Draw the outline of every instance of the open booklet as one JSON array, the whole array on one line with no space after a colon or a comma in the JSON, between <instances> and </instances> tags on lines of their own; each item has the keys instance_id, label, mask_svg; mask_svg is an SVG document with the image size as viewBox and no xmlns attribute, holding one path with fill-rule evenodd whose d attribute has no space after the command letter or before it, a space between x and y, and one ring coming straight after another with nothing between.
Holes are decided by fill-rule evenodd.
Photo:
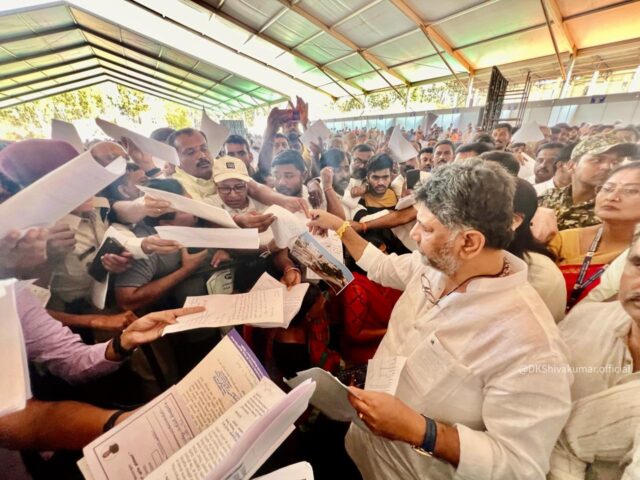
<instances>
[{"instance_id":1,"label":"open booklet","mask_svg":"<svg viewBox=\"0 0 640 480\"><path fill-rule=\"evenodd\" d=\"M0 312L2 312L2 321L0 321L0 362L3 367L0 372L0 416L8 414L25 408L27 399L31 397L30 385L25 344L20 320L17 312L15 290L18 284L15 279L0 280Z\"/></svg>"},{"instance_id":2,"label":"open booklet","mask_svg":"<svg viewBox=\"0 0 640 480\"><path fill-rule=\"evenodd\" d=\"M276 244L281 248L288 247L292 256L303 265L315 273L317 277L325 281L337 294L354 280L353 275L345 265L339 260L312 235L308 232L305 224L292 213L277 205L273 205L264 212L273 214L277 219L271 226ZM330 236L328 245L331 249L338 248L335 244L336 236L333 244Z\"/></svg>"},{"instance_id":3,"label":"open booklet","mask_svg":"<svg viewBox=\"0 0 640 480\"><path fill-rule=\"evenodd\" d=\"M233 329L185 378L84 448L84 458L78 463L86 479L102 480L139 479L176 480L226 479L240 480L250 478L293 430L293 423L305 410L316 386L312 381L304 382L287 394L281 391L268 377L263 367L240 336Z\"/></svg>"}]
</instances>

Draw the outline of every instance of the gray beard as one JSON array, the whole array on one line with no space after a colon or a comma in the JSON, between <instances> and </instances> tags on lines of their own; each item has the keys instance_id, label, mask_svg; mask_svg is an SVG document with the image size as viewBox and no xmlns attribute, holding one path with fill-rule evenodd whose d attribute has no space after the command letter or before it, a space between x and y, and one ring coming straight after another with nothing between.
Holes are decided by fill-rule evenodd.
<instances>
[{"instance_id":1,"label":"gray beard","mask_svg":"<svg viewBox=\"0 0 640 480\"><path fill-rule=\"evenodd\" d=\"M420 256L423 264L439 271L450 277L452 277L457 271L459 267L459 262L455 257L452 252L453 243L455 239L455 234L452 234L448 240L429 257L423 254Z\"/></svg>"}]
</instances>

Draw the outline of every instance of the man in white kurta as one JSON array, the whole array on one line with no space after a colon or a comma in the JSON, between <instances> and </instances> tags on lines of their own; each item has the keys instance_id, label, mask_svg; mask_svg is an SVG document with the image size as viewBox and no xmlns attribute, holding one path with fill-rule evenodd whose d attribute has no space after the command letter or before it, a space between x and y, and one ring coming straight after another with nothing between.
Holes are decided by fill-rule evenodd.
<instances>
[{"instance_id":1,"label":"man in white kurta","mask_svg":"<svg viewBox=\"0 0 640 480\"><path fill-rule=\"evenodd\" d=\"M623 259L623 267L616 280L619 286L618 299L600 302L591 300L591 296L579 303L559 325L561 334L569 349L575 380L572 390L573 406L570 418L552 455L550 480L581 480L587 479L611 480L640 478L640 361L640 237L636 235L635 241Z\"/></svg>"},{"instance_id":2,"label":"man in white kurta","mask_svg":"<svg viewBox=\"0 0 640 480\"><path fill-rule=\"evenodd\" d=\"M394 255L386 256L369 244L358 264L374 282L404 291L392 313L388 330L374 357L406 356L408 360L402 373L396 395L413 409L434 419L456 426L460 437L460 462L457 469L445 462L418 454L407 443L393 442L366 432L352 424L346 439L347 450L366 479L543 479L547 471L550 452L568 415L570 403L569 387L571 378L562 344L552 316L536 292L527 282L527 269L523 261L505 252L513 273L503 278L479 278L470 282L464 294L453 293L434 306L427 300L422 287L426 277L434 285L439 285L444 274L421 264L419 252L399 257Z\"/></svg>"},{"instance_id":3,"label":"man in white kurta","mask_svg":"<svg viewBox=\"0 0 640 480\"><path fill-rule=\"evenodd\" d=\"M385 255L335 219L314 210L311 226L334 229L371 280L404 291L393 310L386 334L374 358L407 357L395 395L353 389L352 403L371 432L352 424L346 438L346 448L365 480L424 479L512 480L544 479L548 471L550 454L570 411L570 387L572 379L560 334L547 307L527 280L527 264L503 250L512 237L514 180L498 165L473 159L439 168L417 196L418 217L412 235L419 249L408 256ZM436 421L437 436L430 456L412 447L428 446L429 421Z\"/></svg>"}]
</instances>

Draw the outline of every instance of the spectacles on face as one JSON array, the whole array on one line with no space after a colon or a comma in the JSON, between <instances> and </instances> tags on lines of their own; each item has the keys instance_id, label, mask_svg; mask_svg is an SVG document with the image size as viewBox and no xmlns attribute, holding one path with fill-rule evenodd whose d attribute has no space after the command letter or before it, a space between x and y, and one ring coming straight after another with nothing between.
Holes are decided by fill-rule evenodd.
<instances>
[{"instance_id":1,"label":"spectacles on face","mask_svg":"<svg viewBox=\"0 0 640 480\"><path fill-rule=\"evenodd\" d=\"M631 198L640 195L640 186L624 185L620 185L612 183L607 183L603 185L596 187L596 193L613 194L611 193L619 192L619 195L625 198Z\"/></svg>"},{"instance_id":2,"label":"spectacles on face","mask_svg":"<svg viewBox=\"0 0 640 480\"><path fill-rule=\"evenodd\" d=\"M421 282L422 290L426 297L427 301L434 305L436 304L438 300L435 296L428 276L424 272L421 276Z\"/></svg>"},{"instance_id":3,"label":"spectacles on face","mask_svg":"<svg viewBox=\"0 0 640 480\"><path fill-rule=\"evenodd\" d=\"M238 185L230 186L218 186L218 192L224 195L228 195L232 192L240 194L246 191L246 184L236 184Z\"/></svg>"}]
</instances>

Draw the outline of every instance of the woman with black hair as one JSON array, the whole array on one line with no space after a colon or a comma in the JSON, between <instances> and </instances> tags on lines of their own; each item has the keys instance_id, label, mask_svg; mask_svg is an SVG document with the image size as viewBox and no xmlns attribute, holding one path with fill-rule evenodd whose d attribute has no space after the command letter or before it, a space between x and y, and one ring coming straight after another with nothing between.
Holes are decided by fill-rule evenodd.
<instances>
[{"instance_id":1,"label":"woman with black hair","mask_svg":"<svg viewBox=\"0 0 640 480\"><path fill-rule=\"evenodd\" d=\"M535 239L531 231L530 223L537 209L537 196L534 187L524 179L518 178L516 182L516 191L514 197L514 218L515 236L507 250L514 255L524 260L528 265L528 281L538 293L549 309L557 323L563 319L566 307L566 287L562 273L555 263L555 256L546 246Z\"/></svg>"}]
</instances>

